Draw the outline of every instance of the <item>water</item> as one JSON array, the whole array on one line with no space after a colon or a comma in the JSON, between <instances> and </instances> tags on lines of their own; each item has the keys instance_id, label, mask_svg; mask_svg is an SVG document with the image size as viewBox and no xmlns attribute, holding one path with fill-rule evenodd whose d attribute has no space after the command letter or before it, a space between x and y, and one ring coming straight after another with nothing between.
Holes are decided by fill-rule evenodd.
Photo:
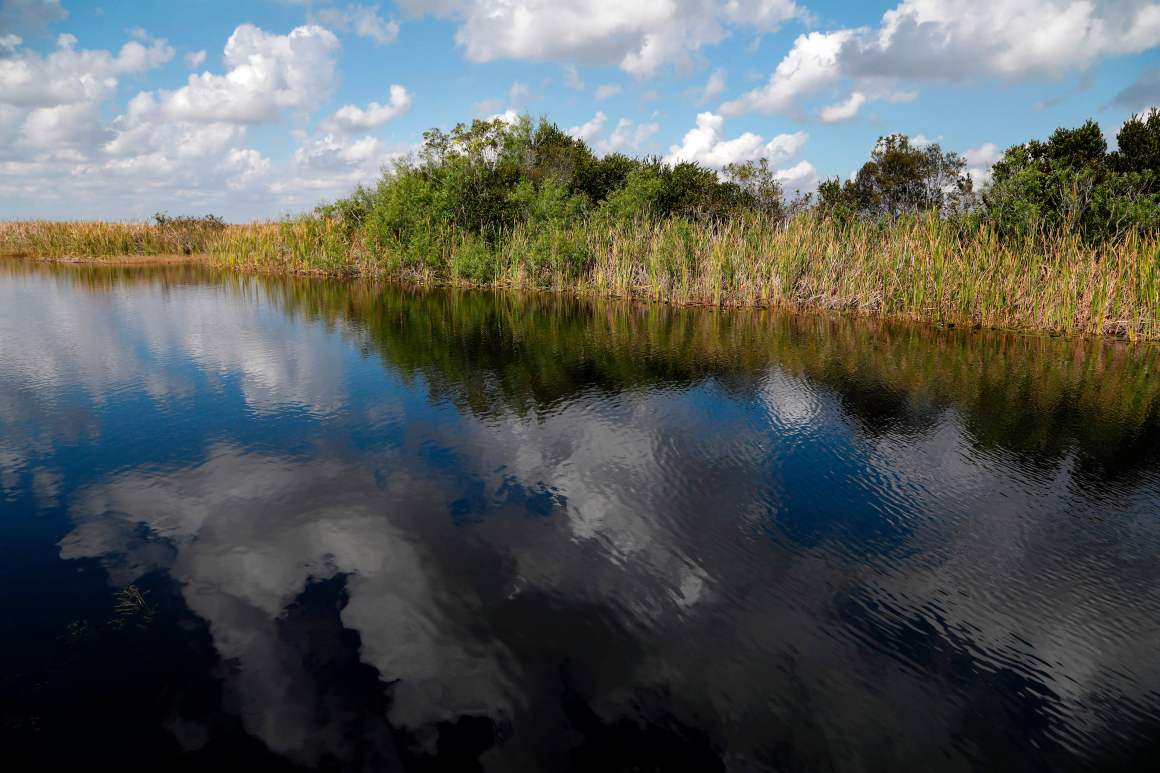
<instances>
[{"instance_id":1,"label":"water","mask_svg":"<svg viewBox=\"0 0 1160 773\"><path fill-rule=\"evenodd\" d=\"M49 770L69 765L126 769L557 770L1100 770L1151 767L1160 748L1160 355L1152 346L912 327L829 317L697 310L300 280L240 279L182 267L103 269L0 263L0 731L5 757Z\"/></svg>"}]
</instances>

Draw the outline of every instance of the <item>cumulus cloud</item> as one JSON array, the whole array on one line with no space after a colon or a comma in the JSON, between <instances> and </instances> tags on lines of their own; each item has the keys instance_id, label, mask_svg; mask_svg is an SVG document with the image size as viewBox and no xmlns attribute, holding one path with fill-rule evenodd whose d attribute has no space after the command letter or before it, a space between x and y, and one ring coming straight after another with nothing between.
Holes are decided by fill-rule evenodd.
<instances>
[{"instance_id":1,"label":"cumulus cloud","mask_svg":"<svg viewBox=\"0 0 1160 773\"><path fill-rule=\"evenodd\" d=\"M983 3L966 0L906 0L883 15L881 26L872 37L862 38L848 53L850 67L863 67L870 74L905 76L918 72L924 77L956 79L984 72L1017 78L1040 75L1057 76L1069 71L1081 70L1104 56L1137 53L1160 43L1160 7L1151 0L1121 0L1096 4L1085 0L993 0Z\"/></svg>"},{"instance_id":2,"label":"cumulus cloud","mask_svg":"<svg viewBox=\"0 0 1160 773\"><path fill-rule=\"evenodd\" d=\"M386 104L372 102L364 109L354 105L346 105L338 109L334 115L323 123L324 130L330 132L349 133L378 127L406 113L411 107L412 97L402 85L392 84L389 89L390 97Z\"/></svg>"},{"instance_id":3,"label":"cumulus cloud","mask_svg":"<svg viewBox=\"0 0 1160 773\"><path fill-rule=\"evenodd\" d=\"M660 128L659 123L651 122L636 124L627 118L621 118L609 136L605 138L598 139L595 146L596 152L602 155L629 150L639 150L648 140L659 132Z\"/></svg>"},{"instance_id":4,"label":"cumulus cloud","mask_svg":"<svg viewBox=\"0 0 1160 773\"><path fill-rule=\"evenodd\" d=\"M399 5L407 12L453 19L460 23L455 38L469 60L482 62L504 59L558 60L617 65L625 71L640 76L650 76L663 66L687 64L699 49L722 41L734 27L769 33L801 11L792 0L669 0L665 2L610 2L606 0L520 0L402 0Z\"/></svg>"},{"instance_id":5,"label":"cumulus cloud","mask_svg":"<svg viewBox=\"0 0 1160 773\"><path fill-rule=\"evenodd\" d=\"M331 91L335 80L335 53L339 43L332 32L316 25L298 27L286 35L268 33L249 23L238 27L229 38L224 49L224 60L229 69L223 74L204 73L189 76L186 86L175 91L161 91L163 111L171 118L192 121L223 121L250 124L267 120L285 108L313 108Z\"/></svg>"},{"instance_id":6,"label":"cumulus cloud","mask_svg":"<svg viewBox=\"0 0 1160 773\"><path fill-rule=\"evenodd\" d=\"M1086 68L1103 57L1137 53L1160 44L1160 7L1150 0L1126 0L1100 4L1079 0L905 0L884 14L878 27L815 32L800 36L763 86L721 106L723 115L751 112L798 114L801 100L842 79L865 81L869 79L954 80L986 75L1015 79L1058 76Z\"/></svg>"},{"instance_id":7,"label":"cumulus cloud","mask_svg":"<svg viewBox=\"0 0 1160 773\"><path fill-rule=\"evenodd\" d=\"M271 202L280 207L310 206L320 197L344 194L350 185L376 177L382 165L402 152L371 138L346 137L380 125L410 108L410 94L401 86L392 86L388 103L342 107L325 122L322 138L303 138L296 154L277 163L246 143L248 126L279 119L286 111L312 114L333 89L338 42L333 33L317 25L305 25L282 35L241 24L224 44L224 70L191 75L183 87L142 92L130 99L112 121L102 116L123 77L152 69L172 59L175 52L164 40L152 40L143 31L117 51L80 49L74 36L62 35L53 51L42 55L15 45L12 55L0 59L0 196L34 212L69 201L70 211L98 216L139 217L157 208L159 197L179 198L186 204L236 217L270 214ZM206 54L198 50L185 57L190 66L204 64Z\"/></svg>"},{"instance_id":8,"label":"cumulus cloud","mask_svg":"<svg viewBox=\"0 0 1160 773\"><path fill-rule=\"evenodd\" d=\"M722 114L728 116L750 112L777 113L793 112L801 98L834 81L838 73L839 57L846 43L854 37L854 31L844 30L830 33L812 32L798 37L790 51L777 66L765 86L749 92L737 99L725 103L719 108Z\"/></svg>"},{"instance_id":9,"label":"cumulus cloud","mask_svg":"<svg viewBox=\"0 0 1160 773\"><path fill-rule=\"evenodd\" d=\"M852 119L866 100L866 96L860 92L856 91L851 93L846 100L823 108L820 112L820 119L826 123L833 123L845 121Z\"/></svg>"},{"instance_id":10,"label":"cumulus cloud","mask_svg":"<svg viewBox=\"0 0 1160 773\"><path fill-rule=\"evenodd\" d=\"M809 161L803 160L788 168L777 170L775 176L782 185L784 190L806 192L814 190L818 184L818 175L814 166Z\"/></svg>"},{"instance_id":11,"label":"cumulus cloud","mask_svg":"<svg viewBox=\"0 0 1160 773\"><path fill-rule=\"evenodd\" d=\"M174 50L164 39L153 40L147 45L135 40L125 43L116 54L106 50L77 49L77 37L62 33L57 39L55 50L44 56L30 50L17 48L22 41L16 36L6 37L13 54L0 59L0 103L24 107L53 106L63 104L92 103L108 98L114 93L120 76L142 73L168 62L174 55Z\"/></svg>"},{"instance_id":12,"label":"cumulus cloud","mask_svg":"<svg viewBox=\"0 0 1160 773\"><path fill-rule=\"evenodd\" d=\"M378 45L385 45L391 43L398 37L399 25L394 19L384 20L379 14L379 5L369 6L350 3L343 8L325 8L318 11L315 18L322 24L344 32L350 31L357 36L368 39Z\"/></svg>"},{"instance_id":13,"label":"cumulus cloud","mask_svg":"<svg viewBox=\"0 0 1160 773\"><path fill-rule=\"evenodd\" d=\"M671 146L666 160L672 162L693 161L715 169L721 169L730 164L758 160L764 158L774 165L788 161L801 150L808 138L806 133L781 134L766 142L762 136L751 132L745 132L735 138L727 139L723 138L724 118L711 112L701 112L696 119L696 126L685 134L681 144Z\"/></svg>"},{"instance_id":14,"label":"cumulus cloud","mask_svg":"<svg viewBox=\"0 0 1160 773\"><path fill-rule=\"evenodd\" d=\"M295 150L288 165L269 181L267 187L270 192L280 195L286 205L308 206L320 200L348 194L356 185L371 182L382 174L384 168L407 154L412 148L391 146L372 136L347 137L340 134L326 134L320 137L308 138Z\"/></svg>"},{"instance_id":15,"label":"cumulus cloud","mask_svg":"<svg viewBox=\"0 0 1160 773\"><path fill-rule=\"evenodd\" d=\"M750 26L760 32L776 32L785 22L797 17L806 17L806 10L791 0L728 0L722 4L721 11L724 17L735 24Z\"/></svg>"},{"instance_id":16,"label":"cumulus cloud","mask_svg":"<svg viewBox=\"0 0 1160 773\"><path fill-rule=\"evenodd\" d=\"M569 128L567 131L568 134L587 143L592 143L596 136L602 129L607 120L607 116L601 111L597 111L593 118L583 124Z\"/></svg>"},{"instance_id":17,"label":"cumulus cloud","mask_svg":"<svg viewBox=\"0 0 1160 773\"><path fill-rule=\"evenodd\" d=\"M184 57L186 64L189 69L196 69L206 62L207 53L204 49L202 50L188 52Z\"/></svg>"},{"instance_id":18,"label":"cumulus cloud","mask_svg":"<svg viewBox=\"0 0 1160 773\"><path fill-rule=\"evenodd\" d=\"M11 56L15 54L17 49L23 41L21 37L15 34L9 33L0 35L0 56Z\"/></svg>"},{"instance_id":19,"label":"cumulus cloud","mask_svg":"<svg viewBox=\"0 0 1160 773\"><path fill-rule=\"evenodd\" d=\"M592 118L583 124L569 128L567 132L572 136L583 140L591 146L597 154L602 155L629 150L637 150L660 131L660 124L652 122L638 124L629 119L623 118L619 119L615 127L605 136L603 132L608 119L604 112L598 110Z\"/></svg>"}]
</instances>

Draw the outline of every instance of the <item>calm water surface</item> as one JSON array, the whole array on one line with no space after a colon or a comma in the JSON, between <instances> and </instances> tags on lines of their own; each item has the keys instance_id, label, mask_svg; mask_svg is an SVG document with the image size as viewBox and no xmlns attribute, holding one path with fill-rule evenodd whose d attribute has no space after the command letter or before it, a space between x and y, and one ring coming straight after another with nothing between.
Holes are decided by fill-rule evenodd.
<instances>
[{"instance_id":1,"label":"calm water surface","mask_svg":"<svg viewBox=\"0 0 1160 773\"><path fill-rule=\"evenodd\" d=\"M253 770L994 770L1153 769L1160 749L1160 356L1155 347L918 328L844 319L698 311L482 293L414 292L367 284L232 278L186 268L88 269L5 263L0 269L0 753L19 770L65 767L170 770L248 765Z\"/></svg>"}]
</instances>

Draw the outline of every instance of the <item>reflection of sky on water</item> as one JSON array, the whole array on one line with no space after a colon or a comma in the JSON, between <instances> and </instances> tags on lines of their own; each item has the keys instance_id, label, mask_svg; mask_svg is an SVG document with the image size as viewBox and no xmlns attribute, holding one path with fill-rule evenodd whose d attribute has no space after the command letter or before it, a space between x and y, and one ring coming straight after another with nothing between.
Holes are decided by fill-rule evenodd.
<instances>
[{"instance_id":1,"label":"reflection of sky on water","mask_svg":"<svg viewBox=\"0 0 1160 773\"><path fill-rule=\"evenodd\" d=\"M285 317L256 292L248 300L209 285L163 289L147 284L88 294L43 277L0 280L0 429L0 481L6 497L32 512L68 514L57 535L60 558L98 560L115 589L162 574L176 582L185 606L206 624L244 728L275 752L305 764L366 756L375 744L336 719L337 692L350 689L318 663L303 663L296 643L331 613L359 637L359 659L376 670L388 695L384 719L408 733L401 749L378 748L381 759L440 749L440 739L461 716L488 717L502 740L481 759L496 768L558 766L570 752L627 733L647 746L645 728L682 727L682 742L707 748L734 766L835 768L1073 765L1147 752L1160 722L1158 478L1151 472L1129 487L1095 490L1076 477L1067 457L1046 471L1000 449L978 450L955 409L920 409L922 420L869 429L847 410L847 395L769 364L753 391L726 390L715 380L621 391L586 391L532 414L462 412L360 353L352 332ZM346 604L308 613L297 611L312 581L341 581ZM191 732L184 718L168 722L177 737Z\"/></svg>"}]
</instances>

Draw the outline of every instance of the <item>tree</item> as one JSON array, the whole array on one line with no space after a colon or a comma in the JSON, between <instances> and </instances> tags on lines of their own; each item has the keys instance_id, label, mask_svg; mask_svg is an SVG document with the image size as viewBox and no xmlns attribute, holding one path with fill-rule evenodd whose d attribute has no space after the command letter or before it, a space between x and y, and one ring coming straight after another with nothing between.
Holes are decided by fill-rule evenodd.
<instances>
[{"instance_id":1,"label":"tree","mask_svg":"<svg viewBox=\"0 0 1160 773\"><path fill-rule=\"evenodd\" d=\"M861 167L853 179L842 184L837 179L824 182L819 187L820 206L827 213L841 216L858 215L874 217L891 217L931 210L947 213L958 211L970 205L973 193L973 181L965 172L965 161L956 153L943 151L936 142L919 148L904 134L891 134L879 138L872 151L870 160Z\"/></svg>"},{"instance_id":2,"label":"tree","mask_svg":"<svg viewBox=\"0 0 1160 773\"><path fill-rule=\"evenodd\" d=\"M724 170L725 176L738 186L744 198L744 203L747 208L778 219L784 215L783 188L776 176L776 172L770 167L768 159L763 158L756 162L735 163L727 165Z\"/></svg>"},{"instance_id":3,"label":"tree","mask_svg":"<svg viewBox=\"0 0 1160 773\"><path fill-rule=\"evenodd\" d=\"M992 169L992 186L983 198L989 218L1005 233L1033 233L1043 230L1076 232L1093 241L1114 238L1130 230L1146 230L1160 228L1160 202L1157 197L1157 166L1160 153L1160 119L1152 113L1145 117L1135 116L1123 125L1117 138L1121 148L1109 155L1102 131L1092 119L1077 128L1057 128L1046 142L1032 141L1009 148Z\"/></svg>"},{"instance_id":4,"label":"tree","mask_svg":"<svg viewBox=\"0 0 1160 773\"><path fill-rule=\"evenodd\" d=\"M1112 164L1116 171L1122 173L1135 173L1148 176L1147 187L1153 192L1160 188L1160 109L1154 108L1143 115L1134 115L1122 126L1117 135L1118 150L1113 154Z\"/></svg>"}]
</instances>

